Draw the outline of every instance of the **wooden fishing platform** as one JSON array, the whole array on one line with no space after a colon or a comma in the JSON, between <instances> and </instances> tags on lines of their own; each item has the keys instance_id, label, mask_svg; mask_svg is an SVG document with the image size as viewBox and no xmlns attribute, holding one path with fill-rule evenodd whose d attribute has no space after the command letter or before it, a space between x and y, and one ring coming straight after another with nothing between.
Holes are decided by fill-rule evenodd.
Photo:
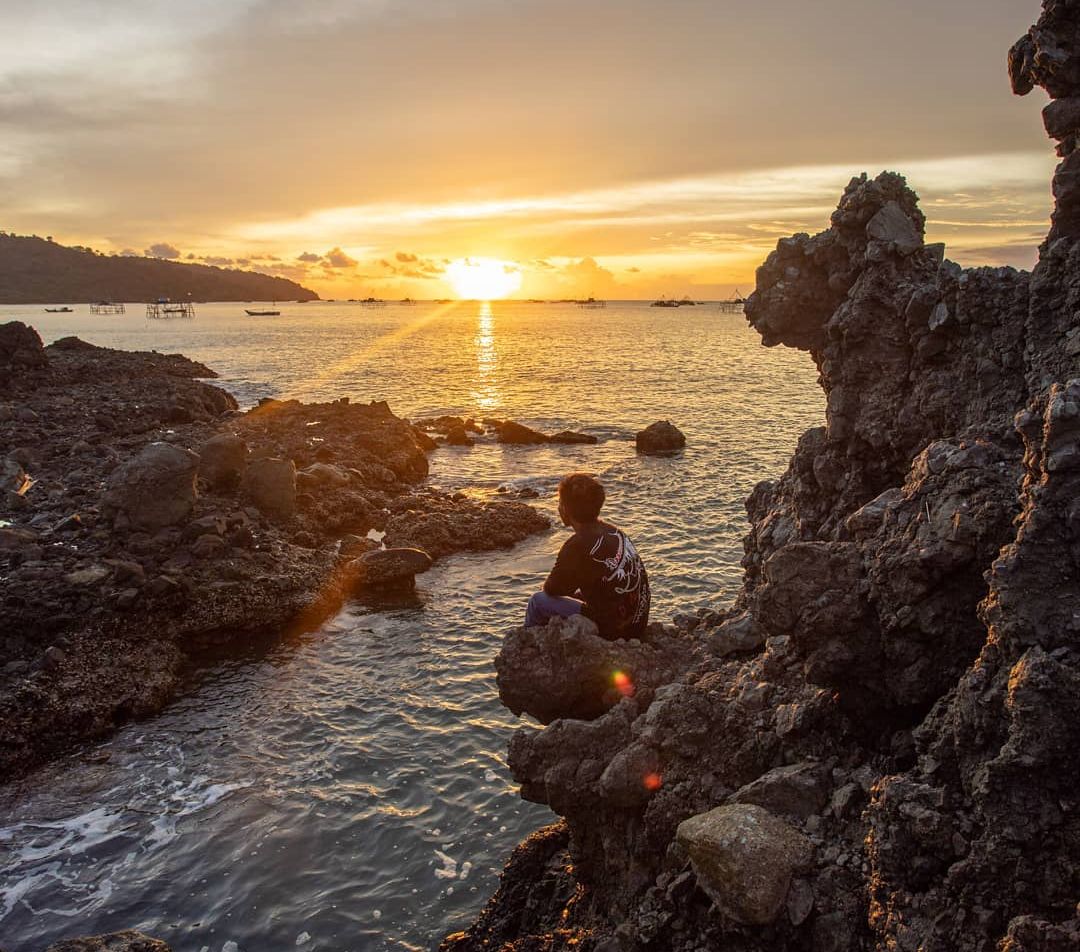
<instances>
[{"instance_id":1,"label":"wooden fishing platform","mask_svg":"<svg viewBox=\"0 0 1080 952\"><path fill-rule=\"evenodd\" d=\"M174 302L167 299L161 299L146 305L146 319L195 318L195 313L194 305L190 302Z\"/></svg>"}]
</instances>

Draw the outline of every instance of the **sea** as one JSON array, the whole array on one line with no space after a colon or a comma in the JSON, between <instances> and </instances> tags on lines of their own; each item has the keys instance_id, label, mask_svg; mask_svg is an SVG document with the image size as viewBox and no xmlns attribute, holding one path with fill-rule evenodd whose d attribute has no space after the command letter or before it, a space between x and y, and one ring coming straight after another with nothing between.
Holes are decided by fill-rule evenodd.
<instances>
[{"instance_id":1,"label":"sea","mask_svg":"<svg viewBox=\"0 0 1080 952\"><path fill-rule=\"evenodd\" d=\"M568 530L557 526L504 551L450 556L419 578L416 603L383 611L350 603L318 629L236 649L194 674L192 689L160 713L0 789L0 947L9 952L38 952L61 938L135 928L166 940L176 952L374 951L435 949L445 933L465 928L496 888L501 867L518 841L555 818L546 807L521 800L505 761L512 732L538 726L512 716L498 701L492 662L506 632L521 623L527 597L540 586ZM387 400L395 413L412 419L442 414L509 419L549 432L570 428L597 436L597 445L441 447L430 454L430 484L481 499L511 498L521 490L536 490L535 506L554 517L556 482L569 471L594 472L608 490L604 516L627 531L645 560L653 591L652 620L731 602L740 585L746 497L758 481L782 474L801 432L824 421L824 399L810 355L782 347L765 349L742 315L723 313L715 304L657 310L644 302L610 302L603 310L558 303L495 302L395 304L374 308L343 302L278 303L279 317L248 317L240 303L197 305L194 319L150 320L138 304L117 315L44 313L41 307L0 306L0 322L17 318L35 327L47 343L70 334L102 346L183 354L209 365L244 408L263 398ZM671 459L640 456L635 452L635 431L666 418L686 433L687 448Z\"/></svg>"}]
</instances>

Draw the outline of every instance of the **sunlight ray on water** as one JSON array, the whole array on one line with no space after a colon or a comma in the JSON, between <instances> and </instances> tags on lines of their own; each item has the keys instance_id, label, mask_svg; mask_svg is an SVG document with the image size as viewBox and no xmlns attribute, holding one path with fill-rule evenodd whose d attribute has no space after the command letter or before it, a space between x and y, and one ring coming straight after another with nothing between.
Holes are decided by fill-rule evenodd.
<instances>
[{"instance_id":1,"label":"sunlight ray on water","mask_svg":"<svg viewBox=\"0 0 1080 952\"><path fill-rule=\"evenodd\" d=\"M353 603L314 632L296 632L203 673L195 689L160 715L0 793L0 933L7 952L36 952L58 938L136 926L181 949L288 949L306 932L306 949L424 950L475 913L495 886L498 871L514 843L551 817L544 808L520 801L505 762L506 744L518 722L498 703L491 661L507 628L519 623L525 601L542 579L565 535L554 529L505 552L453 556L421 577L417 603L375 610ZM254 322L236 305L201 306L195 322L150 326L139 319L28 314L25 308L0 307L0 319L27 319L49 340L73 333L102 345L185 353L212 366L245 405L263 396L387 401L399 415L498 415L546 430L579 429L600 437L598 446L445 446L431 453L432 483L484 499L506 498L500 488L538 491L537 505L554 516L553 490L562 473L583 468L599 474L609 491L608 517L628 530L646 560L654 590L654 620L668 620L674 611L729 599L739 585L745 498L757 480L781 473L799 432L822 421L823 402L809 358L784 348L764 350L740 318L697 307L659 316L645 304L612 304L602 313L556 305L496 304L370 310L326 303L282 307L282 317ZM669 416L688 436L687 450L673 460L638 457L632 444L635 429Z\"/></svg>"},{"instance_id":2,"label":"sunlight ray on water","mask_svg":"<svg viewBox=\"0 0 1080 952\"><path fill-rule=\"evenodd\" d=\"M477 332L474 341L476 349L477 368L475 381L471 394L479 410L490 413L496 410L500 404L500 395L498 385L498 354L495 342L495 324L490 302L484 302L479 305Z\"/></svg>"}]
</instances>

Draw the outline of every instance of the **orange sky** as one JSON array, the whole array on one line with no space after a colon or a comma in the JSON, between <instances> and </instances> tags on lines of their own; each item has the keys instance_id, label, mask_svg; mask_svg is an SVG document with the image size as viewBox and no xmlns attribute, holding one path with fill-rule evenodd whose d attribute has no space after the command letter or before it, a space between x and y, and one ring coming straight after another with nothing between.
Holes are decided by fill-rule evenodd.
<instances>
[{"instance_id":1,"label":"orange sky","mask_svg":"<svg viewBox=\"0 0 1080 952\"><path fill-rule=\"evenodd\" d=\"M186 3L54 0L25 8L0 34L0 227L115 252L146 253L282 273L330 297L449 297L448 263L469 256L507 260L522 282L516 296L717 297L752 286L754 268L784 234L822 229L847 179L862 171L900 170L922 196L930 240L943 240L960 263L1030 265L1047 224L1053 152L1041 129L1039 100L1009 94L1004 54L1039 11L1035 0L909 0L900 18L894 5L852 0L745 2L741 0L455 0L190 0Z\"/></svg>"}]
</instances>

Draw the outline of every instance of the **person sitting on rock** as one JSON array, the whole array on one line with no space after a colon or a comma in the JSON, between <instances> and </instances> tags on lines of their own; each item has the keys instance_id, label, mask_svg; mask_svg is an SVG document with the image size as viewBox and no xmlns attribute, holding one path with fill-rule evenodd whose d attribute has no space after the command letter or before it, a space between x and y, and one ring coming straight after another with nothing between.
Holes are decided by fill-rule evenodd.
<instances>
[{"instance_id":1,"label":"person sitting on rock","mask_svg":"<svg viewBox=\"0 0 1080 952\"><path fill-rule=\"evenodd\" d=\"M558 487L560 519L575 532L563 545L542 590L531 597L527 607L525 623L527 627L543 625L552 617L568 617L580 613L597 623L601 637L613 639L642 637L647 626L650 606L650 588L645 567L633 544L622 530L598 518L606 493L598 480L584 473L573 473L562 479Z\"/></svg>"}]
</instances>

